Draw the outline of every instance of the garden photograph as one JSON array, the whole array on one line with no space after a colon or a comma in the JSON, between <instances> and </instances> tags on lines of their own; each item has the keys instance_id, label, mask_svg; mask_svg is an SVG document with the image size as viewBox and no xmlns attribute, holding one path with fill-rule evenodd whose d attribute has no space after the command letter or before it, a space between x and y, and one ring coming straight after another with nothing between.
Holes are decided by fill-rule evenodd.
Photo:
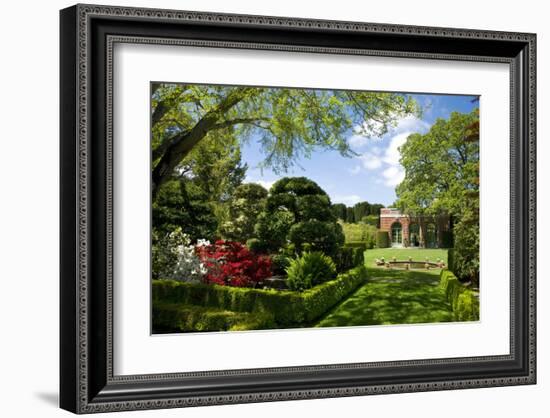
<instances>
[{"instance_id":1,"label":"garden photograph","mask_svg":"<svg viewBox=\"0 0 550 418\"><path fill-rule=\"evenodd\" d=\"M349 90L151 82L151 333L158 334L268 330L299 328L373 326L480 321L479 210L480 96Z\"/></svg>"}]
</instances>

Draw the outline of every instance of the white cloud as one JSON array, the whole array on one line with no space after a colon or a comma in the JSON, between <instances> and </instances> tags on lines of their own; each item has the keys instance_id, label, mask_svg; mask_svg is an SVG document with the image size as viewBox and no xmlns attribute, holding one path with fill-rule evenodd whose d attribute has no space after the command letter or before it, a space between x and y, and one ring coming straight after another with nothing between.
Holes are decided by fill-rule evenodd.
<instances>
[{"instance_id":1,"label":"white cloud","mask_svg":"<svg viewBox=\"0 0 550 418\"><path fill-rule=\"evenodd\" d=\"M259 184L269 191L274 183L276 182L274 181L269 181L259 180L255 182Z\"/></svg>"},{"instance_id":2,"label":"white cloud","mask_svg":"<svg viewBox=\"0 0 550 418\"><path fill-rule=\"evenodd\" d=\"M353 134L348 139L348 143L353 149L357 150L364 149L370 145L379 142L384 141L399 134L406 132L426 133L430 129L430 124L412 115L409 115L398 120L394 126L389 128L387 133L381 137L376 136L371 129L369 129L368 124L364 123L353 128ZM374 131L380 130L381 128L379 122Z\"/></svg>"},{"instance_id":3,"label":"white cloud","mask_svg":"<svg viewBox=\"0 0 550 418\"><path fill-rule=\"evenodd\" d=\"M245 182L250 183L255 183L260 185L269 191L272 186L276 181L276 180L271 181L261 180L255 180L249 177L245 177Z\"/></svg>"},{"instance_id":4,"label":"white cloud","mask_svg":"<svg viewBox=\"0 0 550 418\"><path fill-rule=\"evenodd\" d=\"M396 166L389 166L381 173L384 178L384 184L387 186L392 187L396 186L402 182L405 176L405 172L403 168L400 165Z\"/></svg>"},{"instance_id":5,"label":"white cloud","mask_svg":"<svg viewBox=\"0 0 550 418\"><path fill-rule=\"evenodd\" d=\"M364 167L368 170L374 170L381 167L382 165L382 158L372 153L367 152L356 158L358 158L361 161Z\"/></svg>"},{"instance_id":6,"label":"white cloud","mask_svg":"<svg viewBox=\"0 0 550 418\"><path fill-rule=\"evenodd\" d=\"M355 134L349 138L349 143L351 147L355 146L356 150L361 149L365 151L358 158L365 169L370 170L382 169L381 173L381 179L377 182L393 188L400 183L405 177L405 172L403 168L400 164L400 159L401 155L399 149L406 141L409 135L413 133L425 133L430 129L430 124L413 116L408 116L399 120L395 126L389 129L388 133L380 138L370 138L364 135L360 135L360 132L364 132L367 125L361 126L354 129Z\"/></svg>"},{"instance_id":7,"label":"white cloud","mask_svg":"<svg viewBox=\"0 0 550 418\"><path fill-rule=\"evenodd\" d=\"M426 133L429 129L431 125L428 123L412 115L410 115L403 118L398 122L396 127L390 130L389 134L393 135L405 132Z\"/></svg>"},{"instance_id":8,"label":"white cloud","mask_svg":"<svg viewBox=\"0 0 550 418\"><path fill-rule=\"evenodd\" d=\"M360 196L356 195L337 195L331 198L333 204L334 203L342 203L347 205L348 206L352 206L361 201L362 200Z\"/></svg>"},{"instance_id":9,"label":"white cloud","mask_svg":"<svg viewBox=\"0 0 550 418\"><path fill-rule=\"evenodd\" d=\"M366 147L369 143L370 138L359 134L355 134L348 138L348 143L352 148L356 149L360 149Z\"/></svg>"},{"instance_id":10,"label":"white cloud","mask_svg":"<svg viewBox=\"0 0 550 418\"><path fill-rule=\"evenodd\" d=\"M383 161L391 166L399 165L401 155L399 149L406 141L408 137L413 132L403 132L391 138L389 145L386 149L383 157Z\"/></svg>"}]
</instances>

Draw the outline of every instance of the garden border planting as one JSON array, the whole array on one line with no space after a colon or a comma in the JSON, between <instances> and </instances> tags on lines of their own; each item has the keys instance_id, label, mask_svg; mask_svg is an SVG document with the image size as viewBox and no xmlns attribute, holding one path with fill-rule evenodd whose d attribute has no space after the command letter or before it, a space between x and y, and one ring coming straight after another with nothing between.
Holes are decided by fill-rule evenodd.
<instances>
[{"instance_id":1,"label":"garden border planting","mask_svg":"<svg viewBox=\"0 0 550 418\"><path fill-rule=\"evenodd\" d=\"M257 312L253 313L245 312L237 312L214 308L191 305L182 305L174 303L158 303L153 306L152 315L155 332L163 333L163 331L172 332L176 330L180 332L211 331L232 331L275 328L275 325L272 314L265 312Z\"/></svg>"},{"instance_id":2,"label":"garden border planting","mask_svg":"<svg viewBox=\"0 0 550 418\"><path fill-rule=\"evenodd\" d=\"M312 321L319 317L364 283L367 277L365 266L359 266L337 276L337 278L301 292L289 291L282 291L271 289L258 289L180 282L169 280L153 280L152 285L152 294L154 305L161 304L176 304L180 306L187 306L191 305L214 308L227 311L257 313L271 313L276 324L284 326L305 324Z\"/></svg>"}]
</instances>

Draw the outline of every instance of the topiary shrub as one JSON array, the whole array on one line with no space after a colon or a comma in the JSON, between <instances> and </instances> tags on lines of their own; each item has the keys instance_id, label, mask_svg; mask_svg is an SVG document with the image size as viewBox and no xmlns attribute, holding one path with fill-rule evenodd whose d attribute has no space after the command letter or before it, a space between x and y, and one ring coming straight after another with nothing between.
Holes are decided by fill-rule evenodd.
<instances>
[{"instance_id":1,"label":"topiary shrub","mask_svg":"<svg viewBox=\"0 0 550 418\"><path fill-rule=\"evenodd\" d=\"M382 231L378 230L376 236L376 244L377 248L388 248L390 245L390 240L388 231Z\"/></svg>"},{"instance_id":2,"label":"topiary shrub","mask_svg":"<svg viewBox=\"0 0 550 418\"><path fill-rule=\"evenodd\" d=\"M308 252L301 255L301 256L291 261L286 271L287 275L287 286L292 290L302 291L311 288L316 285L332 279L336 274L336 266L330 257L320 252Z\"/></svg>"},{"instance_id":3,"label":"topiary shrub","mask_svg":"<svg viewBox=\"0 0 550 418\"><path fill-rule=\"evenodd\" d=\"M315 219L299 222L290 228L287 239L303 252L308 252L317 251L334 256L339 247L344 243L344 237L340 225L334 222L322 222Z\"/></svg>"},{"instance_id":4,"label":"topiary shrub","mask_svg":"<svg viewBox=\"0 0 550 418\"><path fill-rule=\"evenodd\" d=\"M312 251L323 251L331 256L344 241L344 235L335 215L332 210L329 195L313 181L304 177L285 177L274 183L265 204L265 209L258 217L254 230L257 237L264 242L269 251L275 252L290 242L294 244L297 251L302 251L303 243L310 243Z\"/></svg>"}]
</instances>

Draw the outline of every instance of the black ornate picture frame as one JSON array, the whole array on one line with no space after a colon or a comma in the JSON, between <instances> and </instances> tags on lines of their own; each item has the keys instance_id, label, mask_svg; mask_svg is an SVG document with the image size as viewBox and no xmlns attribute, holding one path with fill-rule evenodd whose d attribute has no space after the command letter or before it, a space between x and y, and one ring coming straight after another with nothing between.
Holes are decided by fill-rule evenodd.
<instances>
[{"instance_id":1,"label":"black ornate picture frame","mask_svg":"<svg viewBox=\"0 0 550 418\"><path fill-rule=\"evenodd\" d=\"M61 11L60 29L61 69L60 116L61 138L61 226L60 407L75 413L85 413L346 396L532 384L536 382L535 254L536 214L535 200L536 90L536 38L535 34L255 16L87 5L77 5ZM204 371L143 375L114 375L113 370L113 254L113 117L113 46L117 43L140 43L304 52L505 63L510 67L510 197L510 355L372 362L258 369Z\"/></svg>"}]
</instances>

